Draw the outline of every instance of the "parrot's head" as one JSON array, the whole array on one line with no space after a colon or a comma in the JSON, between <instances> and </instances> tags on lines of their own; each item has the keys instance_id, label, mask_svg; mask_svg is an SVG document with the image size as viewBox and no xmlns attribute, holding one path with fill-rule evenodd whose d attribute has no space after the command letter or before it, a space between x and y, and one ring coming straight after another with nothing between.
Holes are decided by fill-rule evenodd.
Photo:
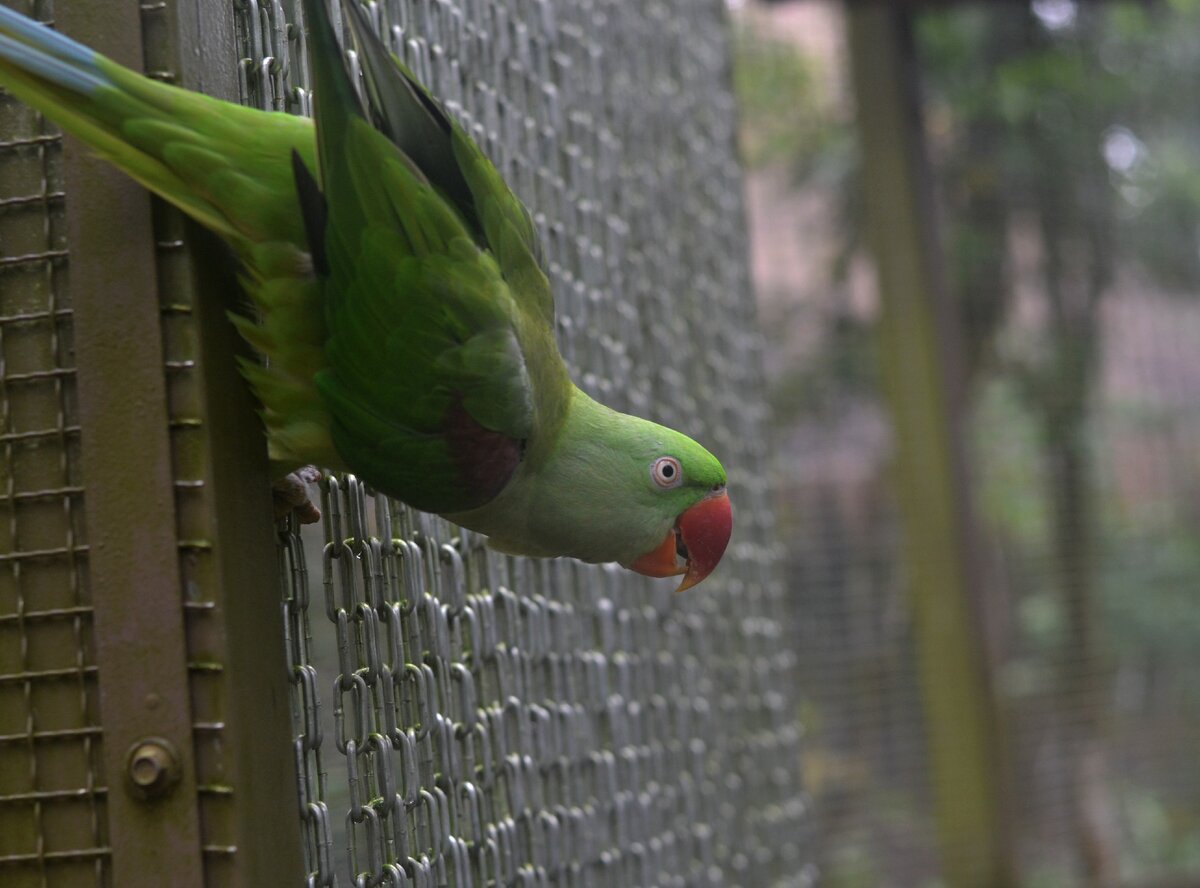
<instances>
[{"instance_id":1,"label":"parrot's head","mask_svg":"<svg viewBox=\"0 0 1200 888\"><path fill-rule=\"evenodd\" d=\"M647 550L624 566L651 577L684 576L676 592L693 587L710 574L722 558L732 531L732 508L726 488L726 474L720 462L704 448L684 435L660 427L654 446L643 452L645 480L643 502L670 519L658 522Z\"/></svg>"}]
</instances>

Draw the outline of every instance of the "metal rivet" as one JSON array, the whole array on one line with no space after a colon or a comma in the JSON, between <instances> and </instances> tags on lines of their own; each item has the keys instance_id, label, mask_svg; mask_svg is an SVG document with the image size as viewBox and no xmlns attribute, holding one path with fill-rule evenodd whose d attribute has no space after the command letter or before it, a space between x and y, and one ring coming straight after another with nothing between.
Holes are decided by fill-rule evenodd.
<instances>
[{"instance_id":1,"label":"metal rivet","mask_svg":"<svg viewBox=\"0 0 1200 888\"><path fill-rule=\"evenodd\" d=\"M131 747L127 760L127 773L130 789L133 794L147 800L162 798L179 782L181 771L178 755L170 742L162 738L150 737L137 742Z\"/></svg>"}]
</instances>

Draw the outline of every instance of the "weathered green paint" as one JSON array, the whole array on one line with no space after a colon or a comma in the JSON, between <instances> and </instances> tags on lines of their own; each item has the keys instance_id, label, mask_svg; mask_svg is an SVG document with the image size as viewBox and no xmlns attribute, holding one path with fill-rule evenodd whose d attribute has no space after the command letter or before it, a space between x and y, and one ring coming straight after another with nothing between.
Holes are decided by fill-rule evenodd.
<instances>
[{"instance_id":1,"label":"weathered green paint","mask_svg":"<svg viewBox=\"0 0 1200 888\"><path fill-rule=\"evenodd\" d=\"M852 5L848 10L853 75L862 150L868 229L883 305L879 340L881 371L896 435L894 473L903 527L903 557L907 572L936 818L946 883L955 888L997 888L1013 884L1001 810L1002 786L982 635L973 610L970 521L956 390L955 328L944 291L921 128L908 13L901 7L881 3Z\"/></svg>"},{"instance_id":2,"label":"weathered green paint","mask_svg":"<svg viewBox=\"0 0 1200 888\"><path fill-rule=\"evenodd\" d=\"M74 312L85 510L100 696L113 884L128 888L160 886L166 877L177 888L201 888L203 883L182 598L175 532L175 507L149 196L145 191L71 140L64 148L70 282ZM65 3L56 13L59 27L127 66L142 67L139 4L126 0L120 3ZM125 772L130 748L147 736L164 737L180 753L182 777L172 793L161 799L146 802L128 789Z\"/></svg>"}]
</instances>

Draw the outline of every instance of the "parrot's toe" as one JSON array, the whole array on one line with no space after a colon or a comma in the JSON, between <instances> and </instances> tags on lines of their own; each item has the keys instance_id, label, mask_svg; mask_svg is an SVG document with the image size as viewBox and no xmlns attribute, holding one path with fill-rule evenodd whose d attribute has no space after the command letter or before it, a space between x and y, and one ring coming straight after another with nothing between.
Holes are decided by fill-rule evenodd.
<instances>
[{"instance_id":1,"label":"parrot's toe","mask_svg":"<svg viewBox=\"0 0 1200 888\"><path fill-rule=\"evenodd\" d=\"M315 466L310 465L302 467L275 481L272 487L275 520L283 519L290 513L294 513L300 524L310 524L318 522L321 516L320 510L315 506L308 494L308 484L318 482L322 474Z\"/></svg>"}]
</instances>

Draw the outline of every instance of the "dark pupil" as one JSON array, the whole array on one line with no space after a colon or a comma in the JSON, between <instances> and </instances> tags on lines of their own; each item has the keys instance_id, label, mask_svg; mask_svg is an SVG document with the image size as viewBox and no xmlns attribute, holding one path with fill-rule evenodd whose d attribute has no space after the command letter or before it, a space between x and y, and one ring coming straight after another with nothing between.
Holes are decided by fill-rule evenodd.
<instances>
[{"instance_id":1,"label":"dark pupil","mask_svg":"<svg viewBox=\"0 0 1200 888\"><path fill-rule=\"evenodd\" d=\"M663 465L661 470L663 477L669 479L673 477L675 471L673 465L668 463Z\"/></svg>"}]
</instances>

